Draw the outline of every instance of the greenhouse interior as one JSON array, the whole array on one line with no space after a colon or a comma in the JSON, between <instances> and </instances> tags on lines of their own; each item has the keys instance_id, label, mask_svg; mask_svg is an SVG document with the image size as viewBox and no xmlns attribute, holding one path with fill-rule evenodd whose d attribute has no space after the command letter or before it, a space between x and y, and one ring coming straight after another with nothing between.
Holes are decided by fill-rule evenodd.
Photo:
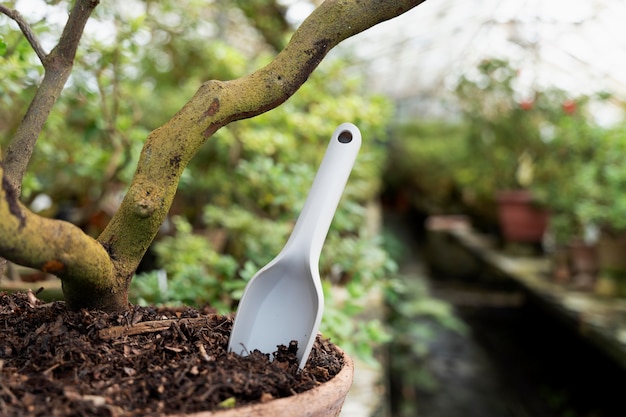
<instances>
[{"instance_id":1,"label":"greenhouse interior","mask_svg":"<svg viewBox=\"0 0 626 417\"><path fill-rule=\"evenodd\" d=\"M19 0L0 3L0 416L248 416L252 415L370 417L624 417L626 376L626 37L622 28L626 6L621 0L486 0L479 2L444 0L382 2L374 0L183 0ZM304 400L292 411L286 400Z\"/></svg>"}]
</instances>

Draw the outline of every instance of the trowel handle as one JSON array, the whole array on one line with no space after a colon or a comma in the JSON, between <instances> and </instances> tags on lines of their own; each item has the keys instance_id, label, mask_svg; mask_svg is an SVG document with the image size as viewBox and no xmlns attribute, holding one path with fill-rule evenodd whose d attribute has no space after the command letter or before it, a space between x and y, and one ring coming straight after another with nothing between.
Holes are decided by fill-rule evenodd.
<instances>
[{"instance_id":1,"label":"trowel handle","mask_svg":"<svg viewBox=\"0 0 626 417\"><path fill-rule=\"evenodd\" d=\"M309 262L313 265L317 266L322 247L343 192L359 151L362 141L359 129L351 123L343 123L335 129L312 185L303 208L284 250L297 250L307 254Z\"/></svg>"}]
</instances>

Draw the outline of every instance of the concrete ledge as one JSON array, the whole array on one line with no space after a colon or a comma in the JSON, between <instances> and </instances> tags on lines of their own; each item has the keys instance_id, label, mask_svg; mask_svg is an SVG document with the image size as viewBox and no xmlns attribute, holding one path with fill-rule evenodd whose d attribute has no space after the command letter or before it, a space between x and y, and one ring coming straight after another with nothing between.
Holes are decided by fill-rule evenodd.
<instances>
[{"instance_id":1,"label":"concrete ledge","mask_svg":"<svg viewBox=\"0 0 626 417\"><path fill-rule=\"evenodd\" d=\"M494 271L496 276L513 281L532 299L539 302L550 313L561 319L563 323L571 327L583 337L589 340L626 369L626 299L603 297L592 293L572 291L551 281L549 277L550 268L549 260L544 257L515 257L502 253L486 238L469 229L455 228L445 232L451 237L450 242L457 244Z\"/></svg>"},{"instance_id":2,"label":"concrete ledge","mask_svg":"<svg viewBox=\"0 0 626 417\"><path fill-rule=\"evenodd\" d=\"M356 359L354 361L355 366L354 379L353 384L344 403L340 417L358 417L389 416L388 406L386 402L386 392L382 365L370 365Z\"/></svg>"}]
</instances>

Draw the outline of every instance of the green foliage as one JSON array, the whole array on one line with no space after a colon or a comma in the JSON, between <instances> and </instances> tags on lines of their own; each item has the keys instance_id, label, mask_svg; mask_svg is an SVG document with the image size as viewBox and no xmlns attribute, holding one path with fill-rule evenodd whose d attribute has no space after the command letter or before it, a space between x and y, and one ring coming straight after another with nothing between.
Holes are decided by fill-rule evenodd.
<instances>
[{"instance_id":1,"label":"green foliage","mask_svg":"<svg viewBox=\"0 0 626 417\"><path fill-rule=\"evenodd\" d=\"M611 229L626 228L623 213L626 206L621 197L626 183L622 172L624 149L623 126L608 128L597 126L590 110L592 105L601 105L612 98L603 92L588 96L571 97L567 92L554 88L521 93L517 71L508 62L491 58L460 78L456 90L463 116L461 122L429 121L415 122L394 128L385 178L390 189L409 190L419 208L430 213L465 210L493 222L495 217L493 202L496 192L503 189L526 188L531 189L537 202L551 210L551 230L557 242L565 242L573 236L581 237L590 223Z\"/></svg>"},{"instance_id":2,"label":"green foliage","mask_svg":"<svg viewBox=\"0 0 626 417\"><path fill-rule=\"evenodd\" d=\"M213 226L226 230L229 236L229 246L227 251L241 261L250 262L259 269L277 255L286 241L291 229L289 223L281 223L271 219L263 218L238 206L230 207L226 210L214 205L208 205L205 209L209 227Z\"/></svg>"},{"instance_id":3,"label":"green foliage","mask_svg":"<svg viewBox=\"0 0 626 417\"><path fill-rule=\"evenodd\" d=\"M537 200L549 208L551 212L550 228L557 244L566 243L573 238L583 238L585 226L590 223L591 217L582 209L594 187L591 181L592 172L601 161L601 153L604 146L603 129L593 123L587 111L590 97L580 97L575 100L567 98L563 91L549 91L543 93L537 101L537 112L541 112L543 120L541 127L542 138L546 143L546 155L535 162L535 174L536 180L530 188ZM563 110L567 103L569 110Z\"/></svg>"},{"instance_id":4,"label":"green foliage","mask_svg":"<svg viewBox=\"0 0 626 417\"><path fill-rule=\"evenodd\" d=\"M326 242L320 265L321 274L329 279L323 283L326 303L320 331L326 336L339 343L347 352L355 354L367 361L372 361L377 348L391 339L391 329L381 322L384 318L383 311L376 311L376 306L380 306L390 281L397 274L397 265L382 247L382 242L378 239L369 239L362 237L343 238L333 233ZM338 282L344 286L337 286Z\"/></svg>"},{"instance_id":5,"label":"green foliage","mask_svg":"<svg viewBox=\"0 0 626 417\"><path fill-rule=\"evenodd\" d=\"M452 210L458 204L456 195L458 187L456 173L460 169L467 164L467 143L465 135L465 127L459 123L448 122L441 120L421 120L394 127L392 131L387 164L384 176L387 187L393 190L410 190L415 197L412 202L428 212L438 212Z\"/></svg>"},{"instance_id":6,"label":"green foliage","mask_svg":"<svg viewBox=\"0 0 626 417\"><path fill-rule=\"evenodd\" d=\"M564 91L554 88L524 92L520 91L517 71L506 61L492 59L481 62L474 77L462 76L456 90L463 110L464 122L467 127L466 143L468 163L460 170L457 178L461 185L479 195L492 196L497 190L520 188L534 188L545 203L552 192L547 192L547 187L559 188L566 184L568 177L587 161L593 160L593 151L599 140L587 109L591 97L583 96L574 98Z\"/></svg>"},{"instance_id":7,"label":"green foliage","mask_svg":"<svg viewBox=\"0 0 626 417\"><path fill-rule=\"evenodd\" d=\"M623 167L626 162L626 136L624 124L606 129L597 129L595 145L592 151L593 158L579 165L578 169L569 180L576 189L576 203L571 206L574 213L581 222L597 225L607 232L612 233L626 231L626 196L623 192L626 188L626 174Z\"/></svg>"},{"instance_id":8,"label":"green foliage","mask_svg":"<svg viewBox=\"0 0 626 417\"><path fill-rule=\"evenodd\" d=\"M37 59L29 44L19 31L13 30L6 23L9 19L0 14L0 71L2 78L0 85L0 149L4 149L8 143L10 136L14 132L23 116L23 114L34 94L36 86L42 71L32 64Z\"/></svg>"},{"instance_id":9,"label":"green foliage","mask_svg":"<svg viewBox=\"0 0 626 417\"><path fill-rule=\"evenodd\" d=\"M591 97L571 97L563 91L555 89L528 92L525 97L519 90L518 73L508 62L496 59L484 60L474 71L469 71L459 79L455 92L462 111L461 121L419 121L394 128L390 149L388 167L385 176L391 188L409 189L422 210L431 213L467 210L470 214L484 216L488 222L493 215L493 203L496 192L503 189L528 188L533 190L538 201L560 213L568 210L581 188L568 179L575 176L586 163L593 160L599 140L598 131L589 120L587 109ZM571 223L571 219L557 219L562 224Z\"/></svg>"},{"instance_id":10,"label":"green foliage","mask_svg":"<svg viewBox=\"0 0 626 417\"><path fill-rule=\"evenodd\" d=\"M343 292L325 280L323 287L325 298L324 316L320 328L320 332L338 344L351 355L355 355L370 365L376 365L375 357L376 349L391 339L390 329L378 318L367 318L362 315L369 310L365 302L366 298L363 294L358 298L351 298L350 292Z\"/></svg>"},{"instance_id":11,"label":"green foliage","mask_svg":"<svg viewBox=\"0 0 626 417\"><path fill-rule=\"evenodd\" d=\"M209 240L204 236L193 234L191 226L184 218L178 217L174 219L177 230L177 237L167 237L159 241L155 248L162 270L152 272L138 276L133 281L131 294L142 304L202 305L211 300L211 305L221 313L225 313L231 310L233 301L240 298L246 281L236 279L238 265L233 257L218 253Z\"/></svg>"},{"instance_id":12,"label":"green foliage","mask_svg":"<svg viewBox=\"0 0 626 417\"><path fill-rule=\"evenodd\" d=\"M496 190L526 187L534 181L532 169L534 162L546 154L546 143L541 140L539 126L541 119L533 109L534 103L519 100L516 90L517 71L506 61L495 59L481 61L474 77L462 76L457 84L456 93L462 108L467 131L468 155L473 157L459 173L458 179L461 184L477 194L491 197Z\"/></svg>"}]
</instances>

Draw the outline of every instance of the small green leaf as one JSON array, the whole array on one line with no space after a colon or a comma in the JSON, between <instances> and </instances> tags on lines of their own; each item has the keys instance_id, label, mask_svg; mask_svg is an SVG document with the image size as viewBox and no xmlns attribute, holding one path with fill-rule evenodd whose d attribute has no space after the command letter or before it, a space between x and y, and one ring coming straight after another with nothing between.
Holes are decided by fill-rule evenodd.
<instances>
[{"instance_id":1,"label":"small green leaf","mask_svg":"<svg viewBox=\"0 0 626 417\"><path fill-rule=\"evenodd\" d=\"M7 46L5 42L4 42L2 38L0 38L0 56L4 56L5 55L7 50Z\"/></svg>"},{"instance_id":2,"label":"small green leaf","mask_svg":"<svg viewBox=\"0 0 626 417\"><path fill-rule=\"evenodd\" d=\"M218 404L218 408L223 409L230 409L235 407L236 405L236 399L233 397L231 397L224 400Z\"/></svg>"}]
</instances>

